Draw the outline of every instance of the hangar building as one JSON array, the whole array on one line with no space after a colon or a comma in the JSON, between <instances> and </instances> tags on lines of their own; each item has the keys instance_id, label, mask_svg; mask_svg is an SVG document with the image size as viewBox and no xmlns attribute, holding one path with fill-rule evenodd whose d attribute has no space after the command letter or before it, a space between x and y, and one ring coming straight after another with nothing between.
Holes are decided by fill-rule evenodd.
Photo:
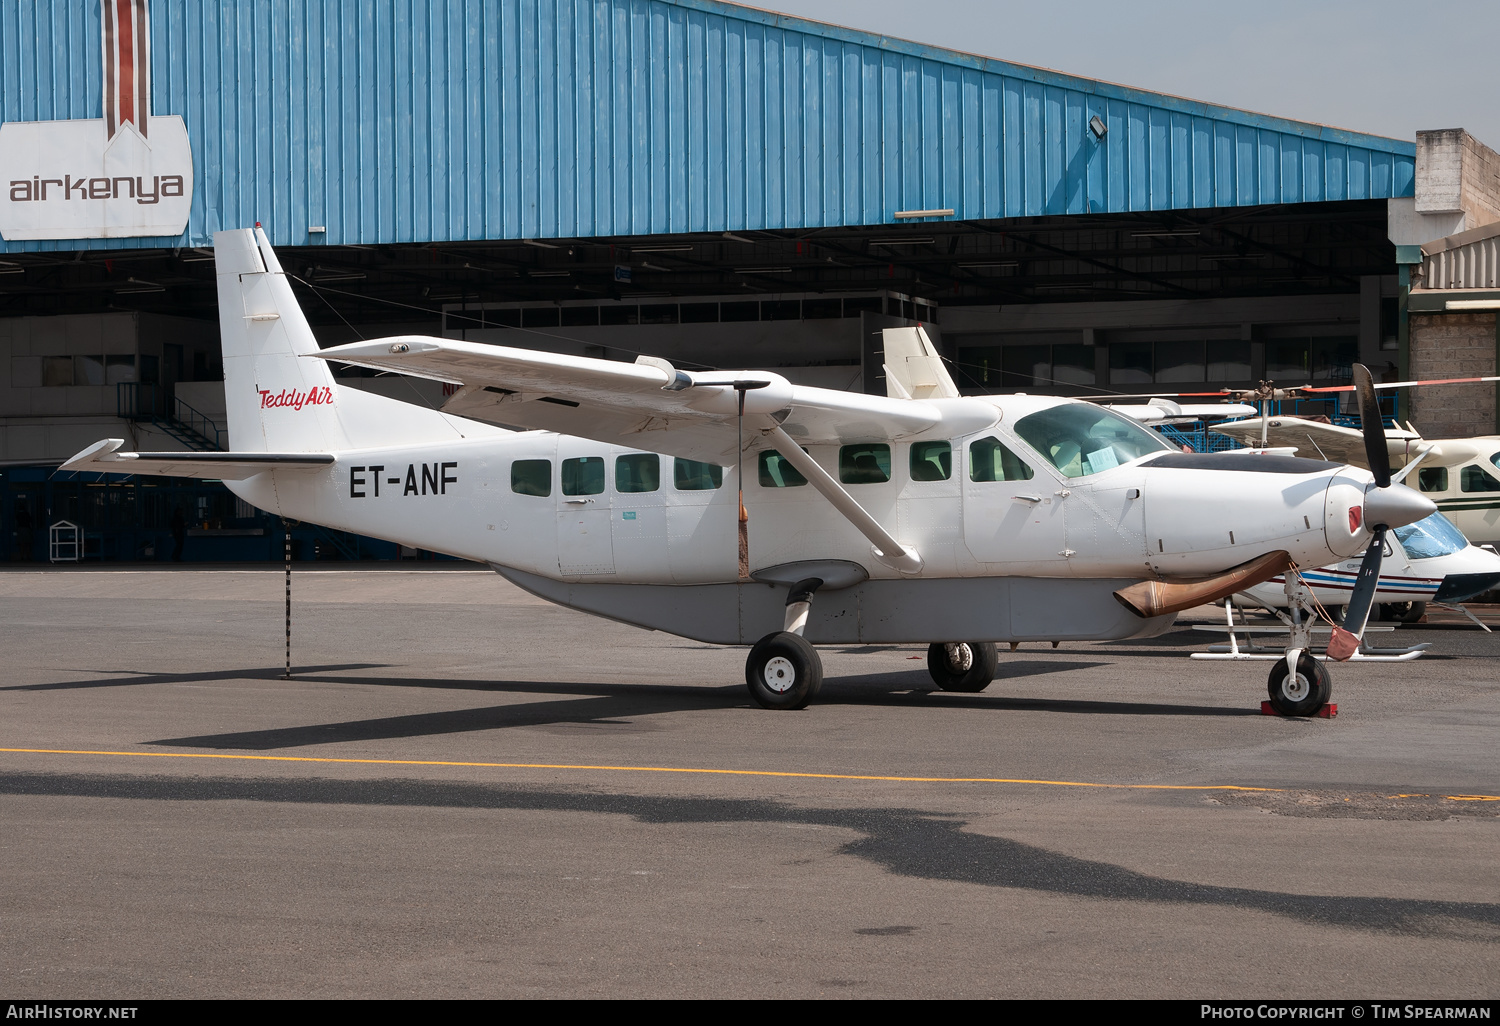
<instances>
[{"instance_id":1,"label":"hangar building","mask_svg":"<svg viewBox=\"0 0 1500 1026\"><path fill-rule=\"evenodd\" d=\"M225 447L211 241L215 230L264 223L324 344L408 331L623 359L656 354L686 365L770 368L805 383L883 392L878 329L918 321L930 326L966 391L1138 392L1345 380L1355 359L1391 375L1441 365L1414 349L1405 297L1426 266L1423 245L1500 220L1497 155L1459 130L1396 140L1214 105L707 0L312 0L264 4L178 0L42 0L0 8L0 414L0 559L46 559L52 523L78 524L89 559L278 558L267 519L216 486L52 477L59 462L99 437L124 437L140 448ZM394 549L306 529L302 557L394 555ZM348 383L435 405L442 387L350 371ZM1500 415L1490 391L1472 402L1488 431Z\"/></svg>"}]
</instances>

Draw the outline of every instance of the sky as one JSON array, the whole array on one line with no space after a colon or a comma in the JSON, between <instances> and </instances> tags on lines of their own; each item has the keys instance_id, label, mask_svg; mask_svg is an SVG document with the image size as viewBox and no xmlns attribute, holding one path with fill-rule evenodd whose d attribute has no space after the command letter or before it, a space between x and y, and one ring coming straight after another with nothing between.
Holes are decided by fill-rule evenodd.
<instances>
[{"instance_id":1,"label":"sky","mask_svg":"<svg viewBox=\"0 0 1500 1026\"><path fill-rule=\"evenodd\" d=\"M1232 3L1219 0L1072 0L1050 3L1003 0L754 0L753 6L934 45L1278 116L1408 140L1420 129L1465 128L1492 148L1500 149L1500 63L1494 50L1500 35L1500 2L1471 0L1425 3L1420 0L1257 0Z\"/></svg>"}]
</instances>

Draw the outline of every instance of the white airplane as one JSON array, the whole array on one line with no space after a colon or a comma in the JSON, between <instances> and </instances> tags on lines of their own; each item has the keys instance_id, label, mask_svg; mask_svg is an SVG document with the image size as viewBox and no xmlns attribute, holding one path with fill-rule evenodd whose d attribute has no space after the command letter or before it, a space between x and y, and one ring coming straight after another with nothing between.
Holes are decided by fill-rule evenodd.
<instances>
[{"instance_id":1,"label":"white airplane","mask_svg":"<svg viewBox=\"0 0 1500 1026\"><path fill-rule=\"evenodd\" d=\"M1500 585L1500 555L1472 544L1443 514L1436 513L1422 520L1393 530L1385 540L1384 558L1373 600L1381 606L1381 619L1415 622L1424 614L1428 602L1457 607L1467 614L1460 604ZM1336 621L1342 619L1344 607L1350 600L1358 578L1359 561L1351 560L1300 573L1316 597ZM1245 604L1277 609L1284 603L1284 581L1280 575L1246 590L1235 598Z\"/></svg>"},{"instance_id":2,"label":"white airplane","mask_svg":"<svg viewBox=\"0 0 1500 1026\"><path fill-rule=\"evenodd\" d=\"M929 671L942 689L979 692L997 672L996 642L1124 639L1161 634L1181 609L1230 595L1297 566L1317 567L1364 551L1377 574L1385 532L1433 513L1433 503L1382 474L1297 457L1184 454L1135 421L1088 403L1042 396L960 397L936 353L915 328L886 334L887 373L895 398L799 386L766 371L686 372L649 356L630 364L430 337L402 336L320 350L260 226L215 235L230 453L123 453L121 439L102 440L68 461L65 469L222 479L234 493L268 512L483 562L534 594L576 609L710 643L752 645L745 674L752 697L766 708L798 709L814 698L823 676L814 644L928 644ZM1287 601L1301 619L1267 686L1278 712L1308 716L1327 702L1331 687L1324 665L1310 654L1312 596L1293 573ZM352 363L461 385L441 412L338 385L328 364ZM1356 589L1346 637L1358 642L1370 598Z\"/></svg>"},{"instance_id":3,"label":"white airplane","mask_svg":"<svg viewBox=\"0 0 1500 1026\"><path fill-rule=\"evenodd\" d=\"M1405 428L1388 428L1384 432L1390 460L1397 468L1421 462L1416 476L1418 489L1436 503L1439 510L1476 545L1500 545L1500 435L1483 435L1466 438L1426 440L1410 425ZM1265 419L1258 417L1216 425L1210 429L1250 445L1295 446L1299 452L1357 466L1366 466L1362 431L1312 419L1282 415ZM1397 385L1443 384L1448 382L1410 382ZM1491 378L1461 379L1465 381L1495 381ZM1378 384L1377 389L1398 387Z\"/></svg>"}]
</instances>

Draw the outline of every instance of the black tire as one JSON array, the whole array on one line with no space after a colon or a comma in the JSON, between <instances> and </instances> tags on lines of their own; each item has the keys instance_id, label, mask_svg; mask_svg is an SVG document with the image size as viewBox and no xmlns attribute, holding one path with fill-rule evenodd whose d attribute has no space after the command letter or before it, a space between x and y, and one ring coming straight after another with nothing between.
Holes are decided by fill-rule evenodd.
<instances>
[{"instance_id":1,"label":"black tire","mask_svg":"<svg viewBox=\"0 0 1500 1026\"><path fill-rule=\"evenodd\" d=\"M1269 701L1274 711L1283 716L1303 717L1315 715L1331 698L1331 679L1323 663L1304 651L1298 658L1296 677L1288 673L1285 659L1280 659L1273 663L1268 682Z\"/></svg>"},{"instance_id":2,"label":"black tire","mask_svg":"<svg viewBox=\"0 0 1500 1026\"><path fill-rule=\"evenodd\" d=\"M822 668L821 661L814 647L801 636L786 631L766 635L751 649L746 666L746 682L751 695L758 704L767 709L787 710L804 708L816 695L822 684Z\"/></svg>"},{"instance_id":3,"label":"black tire","mask_svg":"<svg viewBox=\"0 0 1500 1026\"><path fill-rule=\"evenodd\" d=\"M1388 604L1385 608L1386 615L1381 618L1391 621L1410 624L1418 622L1425 613L1428 605L1424 602L1417 601L1404 603Z\"/></svg>"},{"instance_id":4,"label":"black tire","mask_svg":"<svg viewBox=\"0 0 1500 1026\"><path fill-rule=\"evenodd\" d=\"M959 644L960 656L967 656L968 667L950 660L947 644L937 642L928 646L928 670L935 684L942 690L967 693L982 692L993 680L998 670L998 652L995 644L987 642L972 642Z\"/></svg>"}]
</instances>

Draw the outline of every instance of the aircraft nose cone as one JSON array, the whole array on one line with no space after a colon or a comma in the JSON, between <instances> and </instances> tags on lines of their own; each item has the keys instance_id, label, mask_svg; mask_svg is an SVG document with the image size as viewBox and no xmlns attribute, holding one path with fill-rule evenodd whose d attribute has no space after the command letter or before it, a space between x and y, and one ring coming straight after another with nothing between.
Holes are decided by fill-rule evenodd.
<instances>
[{"instance_id":1,"label":"aircraft nose cone","mask_svg":"<svg viewBox=\"0 0 1500 1026\"><path fill-rule=\"evenodd\" d=\"M1402 484L1394 484L1384 488L1370 487L1366 493L1364 505L1364 521L1372 528L1378 525L1394 528L1417 522L1437 511L1436 504L1418 492Z\"/></svg>"}]
</instances>

